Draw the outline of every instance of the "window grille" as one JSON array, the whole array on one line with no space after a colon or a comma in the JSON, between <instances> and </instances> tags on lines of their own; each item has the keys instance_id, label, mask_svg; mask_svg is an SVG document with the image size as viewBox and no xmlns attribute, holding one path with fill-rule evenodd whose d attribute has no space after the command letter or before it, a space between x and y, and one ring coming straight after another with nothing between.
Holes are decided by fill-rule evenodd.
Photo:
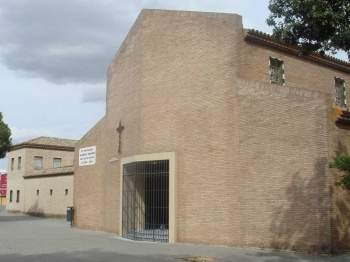
<instances>
[{"instance_id":1,"label":"window grille","mask_svg":"<svg viewBox=\"0 0 350 262\"><path fill-rule=\"evenodd\" d=\"M335 102L337 106L342 107L346 107L346 95L345 80L339 78L335 78L335 85L336 93Z\"/></svg>"},{"instance_id":2,"label":"window grille","mask_svg":"<svg viewBox=\"0 0 350 262\"><path fill-rule=\"evenodd\" d=\"M272 84L282 85L285 83L284 70L284 62L281 60L274 58L270 57L270 80Z\"/></svg>"},{"instance_id":3,"label":"window grille","mask_svg":"<svg viewBox=\"0 0 350 262\"><path fill-rule=\"evenodd\" d=\"M123 167L123 182L122 225L122 233L123 237L136 240L141 240L163 242L168 242L169 230L169 160L159 160L155 161L142 161L125 164Z\"/></svg>"}]
</instances>

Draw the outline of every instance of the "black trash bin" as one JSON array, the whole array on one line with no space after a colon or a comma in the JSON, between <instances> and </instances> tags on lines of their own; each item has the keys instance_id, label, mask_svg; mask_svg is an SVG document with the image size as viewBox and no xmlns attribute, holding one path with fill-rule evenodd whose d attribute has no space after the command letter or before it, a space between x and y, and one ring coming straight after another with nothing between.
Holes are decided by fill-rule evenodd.
<instances>
[{"instance_id":1,"label":"black trash bin","mask_svg":"<svg viewBox=\"0 0 350 262\"><path fill-rule=\"evenodd\" d=\"M70 221L71 226L73 225L74 213L74 207L69 207L67 208L66 219L69 223Z\"/></svg>"}]
</instances>

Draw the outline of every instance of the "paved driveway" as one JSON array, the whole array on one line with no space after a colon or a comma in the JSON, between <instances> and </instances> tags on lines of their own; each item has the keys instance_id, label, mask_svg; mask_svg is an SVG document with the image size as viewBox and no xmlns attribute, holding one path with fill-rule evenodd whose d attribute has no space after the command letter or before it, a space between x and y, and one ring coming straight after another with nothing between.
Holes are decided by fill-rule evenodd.
<instances>
[{"instance_id":1,"label":"paved driveway","mask_svg":"<svg viewBox=\"0 0 350 262\"><path fill-rule=\"evenodd\" d=\"M39 262L43 261L56 262L65 262L78 261L85 262L96 261L100 262L109 261L133 262L162 261L190 261L182 259L188 257L201 256L215 258L215 261L246 262L258 262L296 261L300 262L317 261L324 262L328 261L337 262L343 262L350 261L350 257L345 256L333 257L322 256L320 257L306 256L285 252L275 252L249 249L245 249L211 246L178 244L174 245L139 242L130 241L121 239L112 234L75 229L71 229L68 223L62 220L37 218L15 214L9 214L0 209L0 262L7 262L21 261L32 262Z\"/></svg>"}]
</instances>

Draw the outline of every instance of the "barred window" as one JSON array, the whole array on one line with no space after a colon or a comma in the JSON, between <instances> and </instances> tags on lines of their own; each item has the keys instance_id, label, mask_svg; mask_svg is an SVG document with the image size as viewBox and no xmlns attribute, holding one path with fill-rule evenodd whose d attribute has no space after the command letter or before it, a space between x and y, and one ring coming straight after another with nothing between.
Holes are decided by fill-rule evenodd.
<instances>
[{"instance_id":1,"label":"barred window","mask_svg":"<svg viewBox=\"0 0 350 262\"><path fill-rule=\"evenodd\" d=\"M344 80L340 78L335 78L335 89L336 93L335 102L337 106L342 107L346 107L346 95L345 80Z\"/></svg>"},{"instance_id":2,"label":"barred window","mask_svg":"<svg viewBox=\"0 0 350 262\"><path fill-rule=\"evenodd\" d=\"M284 63L283 61L276 58L274 58L270 57L270 80L272 84L282 85L285 83L284 72Z\"/></svg>"}]
</instances>

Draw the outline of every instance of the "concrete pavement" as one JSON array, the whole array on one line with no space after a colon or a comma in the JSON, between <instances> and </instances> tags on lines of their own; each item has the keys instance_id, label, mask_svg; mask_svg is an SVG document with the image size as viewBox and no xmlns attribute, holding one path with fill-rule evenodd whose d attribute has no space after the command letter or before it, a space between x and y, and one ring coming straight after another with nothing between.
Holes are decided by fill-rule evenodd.
<instances>
[{"instance_id":1,"label":"concrete pavement","mask_svg":"<svg viewBox=\"0 0 350 262\"><path fill-rule=\"evenodd\" d=\"M71 262L82 261L86 262L95 261L103 262L112 261L130 262L165 261L191 261L185 258L199 256L208 257L214 259L214 261L239 262L309 262L313 261L326 262L343 262L350 261L350 256L339 256L335 257L321 256L311 256L298 254L290 252L277 252L266 250L233 248L218 246L195 245L185 244L174 244L176 245L131 241L122 239L113 234L70 228L69 224L63 220L53 219L38 218L16 214L10 214L0 210L0 262L15 262L19 261L34 262L48 261L53 262Z\"/></svg>"}]
</instances>

